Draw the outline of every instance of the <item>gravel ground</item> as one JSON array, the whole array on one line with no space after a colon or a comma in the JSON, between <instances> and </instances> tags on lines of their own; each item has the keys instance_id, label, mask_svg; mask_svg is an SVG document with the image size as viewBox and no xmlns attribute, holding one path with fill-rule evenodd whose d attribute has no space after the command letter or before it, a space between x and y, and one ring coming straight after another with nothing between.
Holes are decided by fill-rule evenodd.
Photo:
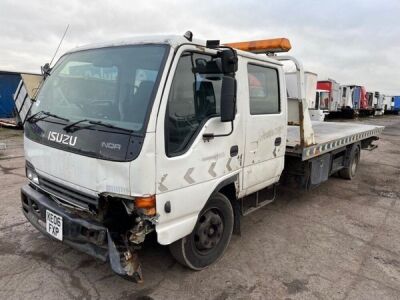
<instances>
[{"instance_id":1,"label":"gravel ground","mask_svg":"<svg viewBox=\"0 0 400 300\"><path fill-rule=\"evenodd\" d=\"M109 266L42 235L26 221L21 211L19 188L25 183L22 132L0 128L0 143L6 143L7 149L0 152L0 299L234 299L400 299L400 116L385 116L378 118L363 119L362 122L387 126L378 144L379 148L371 152L363 151L357 176L352 182L334 177L319 187L307 193L281 187L276 202L242 218L242 236L234 236L224 256L218 263L203 271L193 272L177 264L171 257L167 248L149 240L140 254L143 265L145 282L139 285L124 280L113 274Z\"/></svg>"}]
</instances>

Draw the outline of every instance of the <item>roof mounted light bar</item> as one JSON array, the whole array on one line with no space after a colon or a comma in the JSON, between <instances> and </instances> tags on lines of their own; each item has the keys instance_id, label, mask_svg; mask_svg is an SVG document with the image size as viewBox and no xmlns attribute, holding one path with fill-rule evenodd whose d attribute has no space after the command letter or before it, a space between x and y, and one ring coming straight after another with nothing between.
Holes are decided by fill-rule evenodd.
<instances>
[{"instance_id":1,"label":"roof mounted light bar","mask_svg":"<svg viewBox=\"0 0 400 300\"><path fill-rule=\"evenodd\" d=\"M273 39L270 39L251 41L242 42L228 43L224 45L237 49L254 53L270 53L287 52L291 49L291 45L289 40L285 38L277 38Z\"/></svg>"}]
</instances>

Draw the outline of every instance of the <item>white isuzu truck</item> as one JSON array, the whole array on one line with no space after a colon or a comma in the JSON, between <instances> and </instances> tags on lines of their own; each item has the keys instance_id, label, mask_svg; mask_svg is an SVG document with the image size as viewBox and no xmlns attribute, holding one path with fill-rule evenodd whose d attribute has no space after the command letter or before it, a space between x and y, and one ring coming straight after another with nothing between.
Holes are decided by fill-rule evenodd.
<instances>
[{"instance_id":1,"label":"white isuzu truck","mask_svg":"<svg viewBox=\"0 0 400 300\"><path fill-rule=\"evenodd\" d=\"M316 186L336 172L348 180L355 176L361 149L370 149L384 127L356 124L311 122L304 93L304 72L300 63L295 60L298 73L299 98L288 98L282 65L276 52L290 50L290 42L285 39L279 39L222 45L217 41L194 41L189 31L183 36L146 37L82 47L64 54L52 69L44 68L45 79L26 120L24 142L28 183L21 190L22 210L28 220L44 234L109 263L114 272L135 281L143 280L137 252L148 234L155 231L159 244L169 245L172 254L181 264L199 271L218 260L228 246L232 233L240 233L240 217L274 200L276 183L283 177L292 179L307 190Z\"/></svg>"}]
</instances>

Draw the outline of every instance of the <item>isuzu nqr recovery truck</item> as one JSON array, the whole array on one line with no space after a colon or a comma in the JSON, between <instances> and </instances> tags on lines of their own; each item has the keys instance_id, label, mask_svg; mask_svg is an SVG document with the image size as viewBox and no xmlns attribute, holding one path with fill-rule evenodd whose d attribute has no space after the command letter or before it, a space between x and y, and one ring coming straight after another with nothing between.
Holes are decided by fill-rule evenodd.
<instances>
[{"instance_id":1,"label":"isuzu nqr recovery truck","mask_svg":"<svg viewBox=\"0 0 400 300\"><path fill-rule=\"evenodd\" d=\"M203 269L219 259L228 245L232 234L240 232L240 217L274 200L275 187L284 171L304 187L311 188L326 180L329 175L338 172L345 178L351 179L355 175L361 149L370 147L383 128L376 126L337 123L311 122L304 94L304 72L300 63L295 60L299 77L299 99L288 99L282 65L279 60L292 59L271 54L290 49L289 40L280 39L220 46L218 41L193 40L190 31L185 36L147 37L82 47L63 55L52 69L45 72L46 78L26 120L24 142L26 162L26 173L30 183L21 189L23 213L32 224L44 234L109 263L117 274L138 281L143 280L137 253L147 234L155 231L160 244L169 245L172 254L180 263L194 270ZM249 51L264 53L257 55Z\"/></svg>"}]
</instances>

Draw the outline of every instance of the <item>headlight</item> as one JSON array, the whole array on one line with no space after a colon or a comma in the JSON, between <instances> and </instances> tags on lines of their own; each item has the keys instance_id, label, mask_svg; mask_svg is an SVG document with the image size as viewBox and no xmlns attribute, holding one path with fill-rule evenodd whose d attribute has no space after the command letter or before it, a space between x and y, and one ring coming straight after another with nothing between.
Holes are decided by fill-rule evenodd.
<instances>
[{"instance_id":1,"label":"headlight","mask_svg":"<svg viewBox=\"0 0 400 300\"><path fill-rule=\"evenodd\" d=\"M37 174L31 167L27 165L26 168L26 175L29 180L36 184L39 184L39 179Z\"/></svg>"}]
</instances>

